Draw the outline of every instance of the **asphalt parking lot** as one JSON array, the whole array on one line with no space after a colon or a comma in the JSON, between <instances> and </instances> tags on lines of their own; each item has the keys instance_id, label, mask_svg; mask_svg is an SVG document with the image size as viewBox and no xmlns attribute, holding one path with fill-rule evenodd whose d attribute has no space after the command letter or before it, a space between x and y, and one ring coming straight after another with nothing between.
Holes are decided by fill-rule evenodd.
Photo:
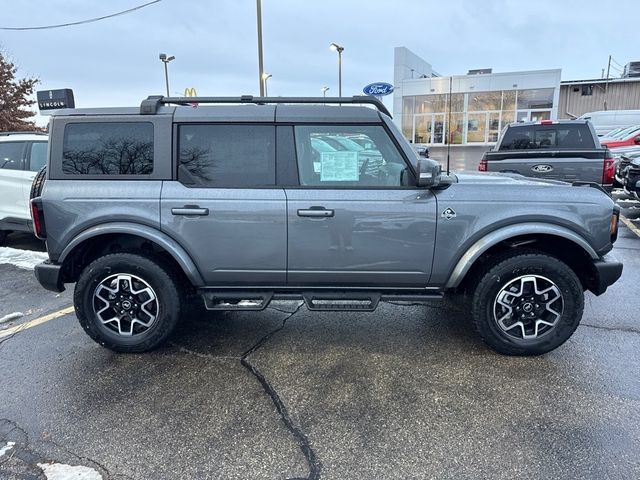
<instances>
[{"instance_id":1,"label":"asphalt parking lot","mask_svg":"<svg viewBox=\"0 0 640 480\"><path fill-rule=\"evenodd\" d=\"M621 193L614 193L631 228L623 225L613 253L626 264L622 279L600 298L588 293L583 323L566 345L540 358L513 358L496 355L478 340L471 328L467 312L451 304L413 305L382 304L375 313L311 313L296 303L279 303L263 311L195 314L182 325L170 344L147 355L117 355L98 346L86 336L70 311L71 291L58 295L42 290L28 269L0 263L0 317L18 312L23 315L0 326L0 479L52 478L61 464L80 479L133 479L222 478L227 479L468 478L603 479L640 477L640 335L637 289L640 279L640 239L632 229L640 226L640 203ZM42 245L28 237L13 235L9 246L37 252ZM34 326L30 320L53 318Z\"/></svg>"}]
</instances>

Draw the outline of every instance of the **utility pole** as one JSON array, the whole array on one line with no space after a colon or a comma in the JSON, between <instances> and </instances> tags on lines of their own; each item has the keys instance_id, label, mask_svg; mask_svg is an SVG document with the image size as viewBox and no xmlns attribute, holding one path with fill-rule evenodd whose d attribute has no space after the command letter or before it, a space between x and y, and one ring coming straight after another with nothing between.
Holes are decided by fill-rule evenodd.
<instances>
[{"instance_id":1,"label":"utility pole","mask_svg":"<svg viewBox=\"0 0 640 480\"><path fill-rule=\"evenodd\" d=\"M262 32L262 23L261 4L261 0L256 0L257 16L257 36L258 46L259 80L260 96L263 97L265 96L263 76L264 72L263 61Z\"/></svg>"},{"instance_id":2,"label":"utility pole","mask_svg":"<svg viewBox=\"0 0 640 480\"><path fill-rule=\"evenodd\" d=\"M604 100L604 109L606 112L607 108L607 97L609 81L610 73L610 69L611 65L612 57L613 56L609 55L607 68L606 75L605 85Z\"/></svg>"}]
</instances>

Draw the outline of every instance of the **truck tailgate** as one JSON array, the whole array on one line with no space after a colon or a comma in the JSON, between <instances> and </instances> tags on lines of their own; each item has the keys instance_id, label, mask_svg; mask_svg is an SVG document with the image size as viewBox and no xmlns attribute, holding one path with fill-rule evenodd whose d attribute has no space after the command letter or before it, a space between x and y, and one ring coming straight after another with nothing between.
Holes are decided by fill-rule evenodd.
<instances>
[{"instance_id":1,"label":"truck tailgate","mask_svg":"<svg viewBox=\"0 0 640 480\"><path fill-rule=\"evenodd\" d=\"M569 182L580 181L602 183L604 163L606 149L585 150L515 150L492 152L487 152L485 156L488 171L499 172L516 173L530 177L558 180Z\"/></svg>"}]
</instances>

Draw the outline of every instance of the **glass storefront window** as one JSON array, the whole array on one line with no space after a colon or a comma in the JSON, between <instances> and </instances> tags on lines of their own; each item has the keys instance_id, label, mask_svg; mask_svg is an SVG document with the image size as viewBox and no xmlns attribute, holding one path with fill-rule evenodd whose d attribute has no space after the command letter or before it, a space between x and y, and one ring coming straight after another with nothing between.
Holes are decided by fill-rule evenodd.
<instances>
[{"instance_id":1,"label":"glass storefront window","mask_svg":"<svg viewBox=\"0 0 640 480\"><path fill-rule=\"evenodd\" d=\"M545 89L518 90L517 105L517 109L535 109L552 108L553 104L553 100L554 88L548 88Z\"/></svg>"},{"instance_id":2,"label":"glass storefront window","mask_svg":"<svg viewBox=\"0 0 640 480\"><path fill-rule=\"evenodd\" d=\"M502 91L497 91L495 92L485 92L469 93L468 106L468 111L482 111L501 110L502 98Z\"/></svg>"},{"instance_id":3,"label":"glass storefront window","mask_svg":"<svg viewBox=\"0 0 640 480\"><path fill-rule=\"evenodd\" d=\"M490 142L497 142L500 130L500 112L493 112L489 114L488 134L487 141Z\"/></svg>"},{"instance_id":4,"label":"glass storefront window","mask_svg":"<svg viewBox=\"0 0 640 480\"><path fill-rule=\"evenodd\" d=\"M432 115L415 115L415 128L414 143L431 143L431 129Z\"/></svg>"},{"instance_id":5,"label":"glass storefront window","mask_svg":"<svg viewBox=\"0 0 640 480\"><path fill-rule=\"evenodd\" d=\"M539 122L540 121L545 120L549 120L551 117L551 112L548 110L544 111L535 111L531 112L531 121Z\"/></svg>"},{"instance_id":6,"label":"glass storefront window","mask_svg":"<svg viewBox=\"0 0 640 480\"><path fill-rule=\"evenodd\" d=\"M505 111L509 111L513 112L515 110L516 92L512 90L510 91L503 91L503 95L502 110Z\"/></svg>"},{"instance_id":7,"label":"glass storefront window","mask_svg":"<svg viewBox=\"0 0 640 480\"><path fill-rule=\"evenodd\" d=\"M469 113L467 121L467 142L472 143L485 142L486 127L487 117L487 113Z\"/></svg>"},{"instance_id":8,"label":"glass storefront window","mask_svg":"<svg viewBox=\"0 0 640 480\"><path fill-rule=\"evenodd\" d=\"M448 140L450 144L462 144L464 141L464 113L452 113L450 116L450 125L448 129Z\"/></svg>"},{"instance_id":9,"label":"glass storefront window","mask_svg":"<svg viewBox=\"0 0 640 480\"><path fill-rule=\"evenodd\" d=\"M514 122L514 113L515 112L512 111L508 112L502 112L502 114L500 130L505 129L503 128L509 124Z\"/></svg>"},{"instance_id":10,"label":"glass storefront window","mask_svg":"<svg viewBox=\"0 0 640 480\"><path fill-rule=\"evenodd\" d=\"M433 113L442 112L446 111L447 105L446 101L447 101L446 95L434 94L436 95L421 95L415 97L415 114L424 113Z\"/></svg>"}]
</instances>

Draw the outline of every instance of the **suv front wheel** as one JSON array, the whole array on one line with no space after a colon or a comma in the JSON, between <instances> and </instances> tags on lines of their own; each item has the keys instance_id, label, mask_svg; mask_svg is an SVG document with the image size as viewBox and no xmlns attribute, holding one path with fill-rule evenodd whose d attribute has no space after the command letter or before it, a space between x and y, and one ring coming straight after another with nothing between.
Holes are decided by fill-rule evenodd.
<instances>
[{"instance_id":1,"label":"suv front wheel","mask_svg":"<svg viewBox=\"0 0 640 480\"><path fill-rule=\"evenodd\" d=\"M485 270L472 296L472 314L476 329L484 341L498 352L509 355L538 355L551 351L565 342L575 331L582 317L584 304L584 293L580 282L573 270L557 258L541 253L514 253Z\"/></svg>"},{"instance_id":2,"label":"suv front wheel","mask_svg":"<svg viewBox=\"0 0 640 480\"><path fill-rule=\"evenodd\" d=\"M183 295L180 283L176 275L157 261L141 255L125 253L107 254L95 260L83 270L76 285L74 295L75 311L81 325L91 338L103 346L114 351L134 353L152 350L165 341L174 329L180 317Z\"/></svg>"}]
</instances>

